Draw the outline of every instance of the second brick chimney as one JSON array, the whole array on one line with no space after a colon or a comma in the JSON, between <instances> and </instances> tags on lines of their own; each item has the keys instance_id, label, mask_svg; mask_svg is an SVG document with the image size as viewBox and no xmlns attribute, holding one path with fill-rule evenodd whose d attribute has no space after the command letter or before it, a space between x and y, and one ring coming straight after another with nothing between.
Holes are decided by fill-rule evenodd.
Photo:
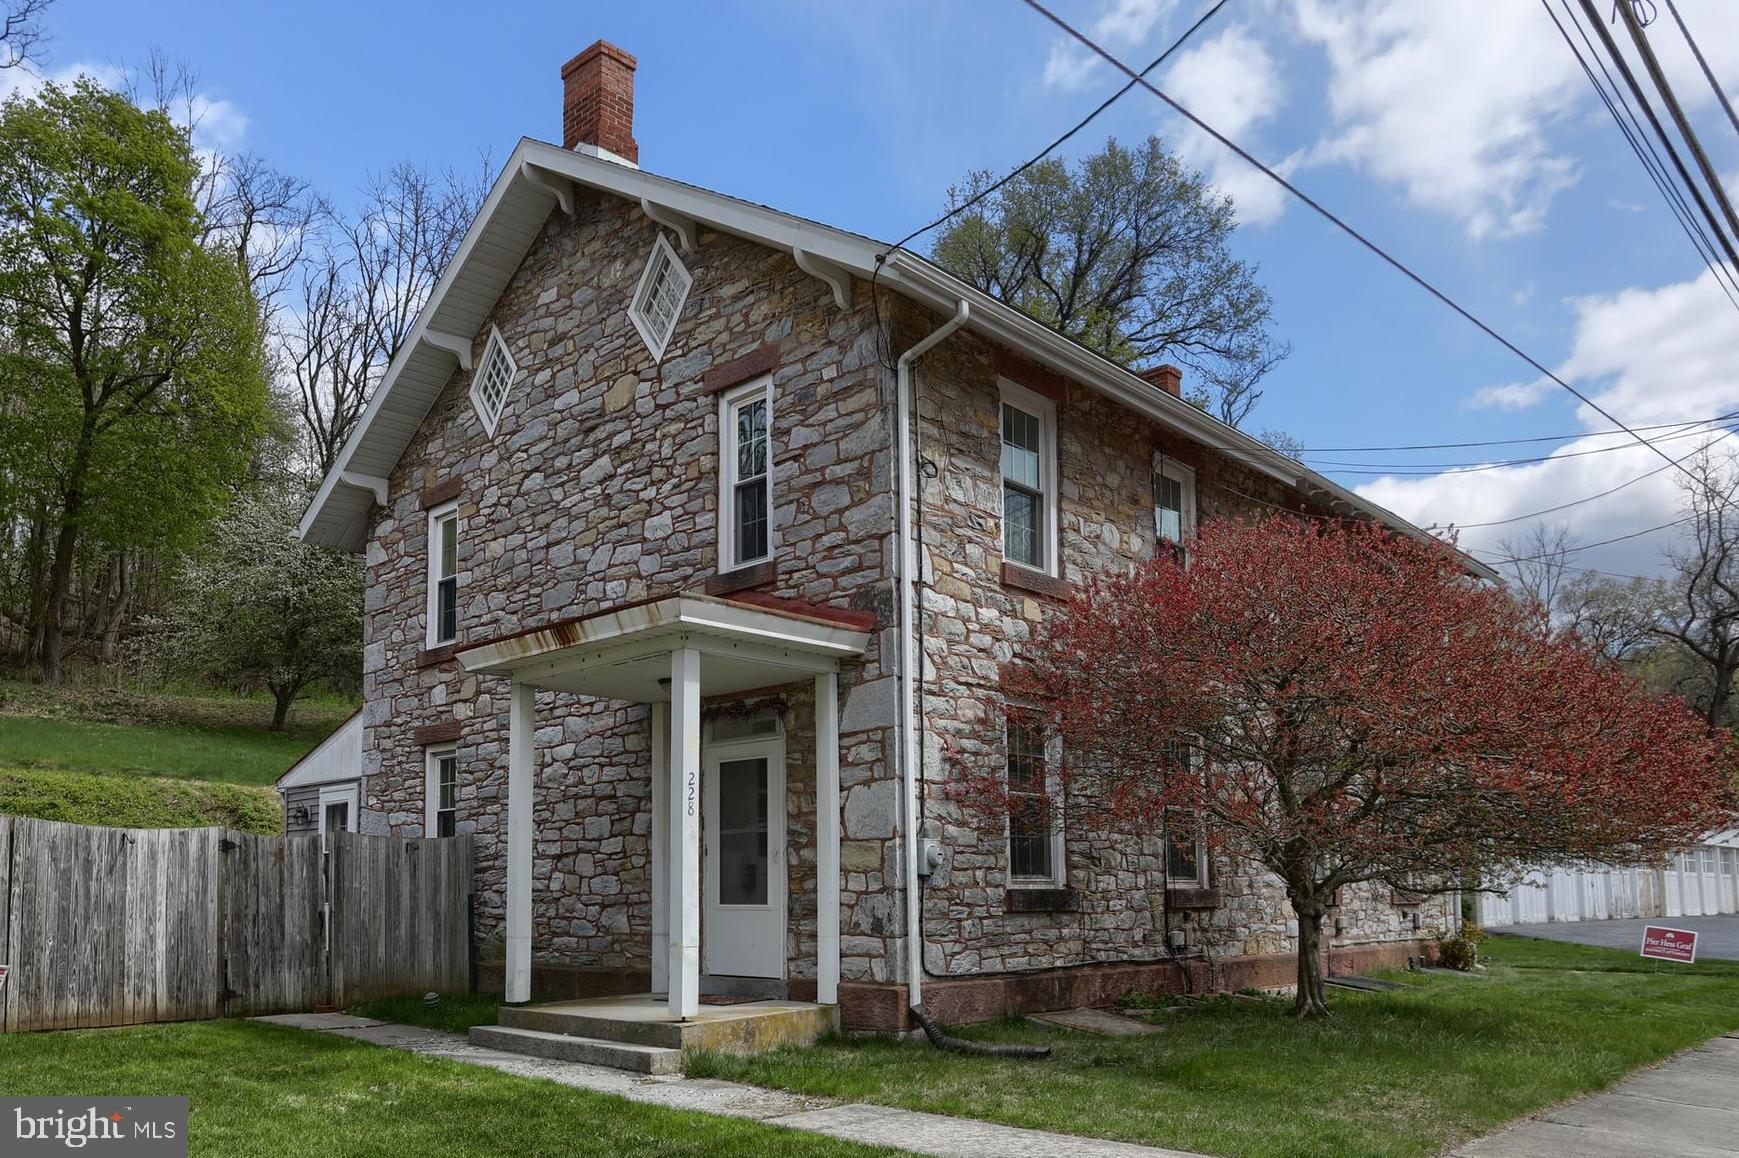
<instances>
[{"instance_id":1,"label":"second brick chimney","mask_svg":"<svg viewBox=\"0 0 1739 1158\"><path fill-rule=\"evenodd\" d=\"M1162 364L1148 369L1137 371L1137 375L1174 397L1181 397L1181 384L1182 372L1179 367L1169 364Z\"/></svg>"},{"instance_id":2,"label":"second brick chimney","mask_svg":"<svg viewBox=\"0 0 1739 1158\"><path fill-rule=\"evenodd\" d=\"M638 149L633 133L634 79L636 57L601 39L567 62L561 70L564 85L563 138L565 148L585 150L586 145L637 165Z\"/></svg>"}]
</instances>

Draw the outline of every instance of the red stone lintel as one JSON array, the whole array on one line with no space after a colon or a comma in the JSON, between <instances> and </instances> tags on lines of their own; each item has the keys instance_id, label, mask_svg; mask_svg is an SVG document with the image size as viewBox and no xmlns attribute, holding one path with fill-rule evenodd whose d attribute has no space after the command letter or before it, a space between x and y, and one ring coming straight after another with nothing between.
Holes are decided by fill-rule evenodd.
<instances>
[{"instance_id":1,"label":"red stone lintel","mask_svg":"<svg viewBox=\"0 0 1739 1158\"><path fill-rule=\"evenodd\" d=\"M416 667L423 668L434 666L448 662L453 659L460 648L457 643L453 642L421 650L416 657Z\"/></svg>"},{"instance_id":2,"label":"red stone lintel","mask_svg":"<svg viewBox=\"0 0 1739 1158\"><path fill-rule=\"evenodd\" d=\"M461 736L462 726L459 720L448 720L437 723L426 725L416 728L413 733L413 744L417 746L426 746L457 741Z\"/></svg>"},{"instance_id":3,"label":"red stone lintel","mask_svg":"<svg viewBox=\"0 0 1739 1158\"><path fill-rule=\"evenodd\" d=\"M768 343L741 356L708 368L703 375L703 391L708 394L716 394L774 370L779 364L780 349L776 343Z\"/></svg>"},{"instance_id":4,"label":"red stone lintel","mask_svg":"<svg viewBox=\"0 0 1739 1158\"><path fill-rule=\"evenodd\" d=\"M424 488L420 493L420 505L422 509L427 510L440 506L459 498L463 491L463 479L457 476L453 476Z\"/></svg>"}]
</instances>

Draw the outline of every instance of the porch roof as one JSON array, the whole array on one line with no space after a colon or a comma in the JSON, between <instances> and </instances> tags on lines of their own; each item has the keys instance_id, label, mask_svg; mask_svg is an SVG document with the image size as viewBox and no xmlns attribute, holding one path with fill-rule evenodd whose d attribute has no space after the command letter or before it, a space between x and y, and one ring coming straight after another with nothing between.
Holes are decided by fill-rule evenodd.
<instances>
[{"instance_id":1,"label":"porch roof","mask_svg":"<svg viewBox=\"0 0 1739 1158\"><path fill-rule=\"evenodd\" d=\"M620 605L581 617L558 621L466 647L456 654L465 671L507 677L536 687L639 702L668 701L671 651L687 647L702 653L701 674L703 695L729 694L789 682L836 669L840 659L863 655L874 625L874 613L833 609L755 595L727 598L685 593Z\"/></svg>"}]
</instances>

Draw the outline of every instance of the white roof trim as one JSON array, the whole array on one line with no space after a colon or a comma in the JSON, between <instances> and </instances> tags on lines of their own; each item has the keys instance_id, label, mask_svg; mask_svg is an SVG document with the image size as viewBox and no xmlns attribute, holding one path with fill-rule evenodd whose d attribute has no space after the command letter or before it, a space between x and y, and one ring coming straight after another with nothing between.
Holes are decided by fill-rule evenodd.
<instances>
[{"instance_id":1,"label":"white roof trim","mask_svg":"<svg viewBox=\"0 0 1739 1158\"><path fill-rule=\"evenodd\" d=\"M362 712L358 710L311 750L284 772L275 783L280 792L293 788L352 781L362 776L361 761L363 724Z\"/></svg>"},{"instance_id":2,"label":"white roof trim","mask_svg":"<svg viewBox=\"0 0 1739 1158\"><path fill-rule=\"evenodd\" d=\"M344 473L372 476L388 473L407 445L452 368L451 356L442 356L421 340L430 327L449 333L477 333L555 201L560 179L656 208L662 218L696 223L791 253L806 271L825 271L830 288L841 275L869 279L885 254L878 283L936 309L953 312L962 298L972 305L968 328L1000 342L1178 432L1228 454L1290 487L1324 492L1346 508L1422 539L1430 536L1406 520L1308 468L974 288L922 258L868 238L582 152L523 138L512 154L349 440L300 523L303 538L359 553L368 538L367 495L345 484ZM1499 577L1491 568L1466 556L1468 568L1490 579ZM438 368L417 360L443 357Z\"/></svg>"}]
</instances>

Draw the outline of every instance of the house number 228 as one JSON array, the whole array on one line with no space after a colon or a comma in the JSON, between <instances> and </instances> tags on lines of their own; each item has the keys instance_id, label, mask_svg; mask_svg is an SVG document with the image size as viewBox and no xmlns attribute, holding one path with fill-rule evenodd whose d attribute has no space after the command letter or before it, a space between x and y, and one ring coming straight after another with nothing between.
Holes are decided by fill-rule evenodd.
<instances>
[{"instance_id":1,"label":"house number 228","mask_svg":"<svg viewBox=\"0 0 1739 1158\"><path fill-rule=\"evenodd\" d=\"M687 778L686 815L692 817L696 815L697 791L698 777L696 773L690 772Z\"/></svg>"}]
</instances>

